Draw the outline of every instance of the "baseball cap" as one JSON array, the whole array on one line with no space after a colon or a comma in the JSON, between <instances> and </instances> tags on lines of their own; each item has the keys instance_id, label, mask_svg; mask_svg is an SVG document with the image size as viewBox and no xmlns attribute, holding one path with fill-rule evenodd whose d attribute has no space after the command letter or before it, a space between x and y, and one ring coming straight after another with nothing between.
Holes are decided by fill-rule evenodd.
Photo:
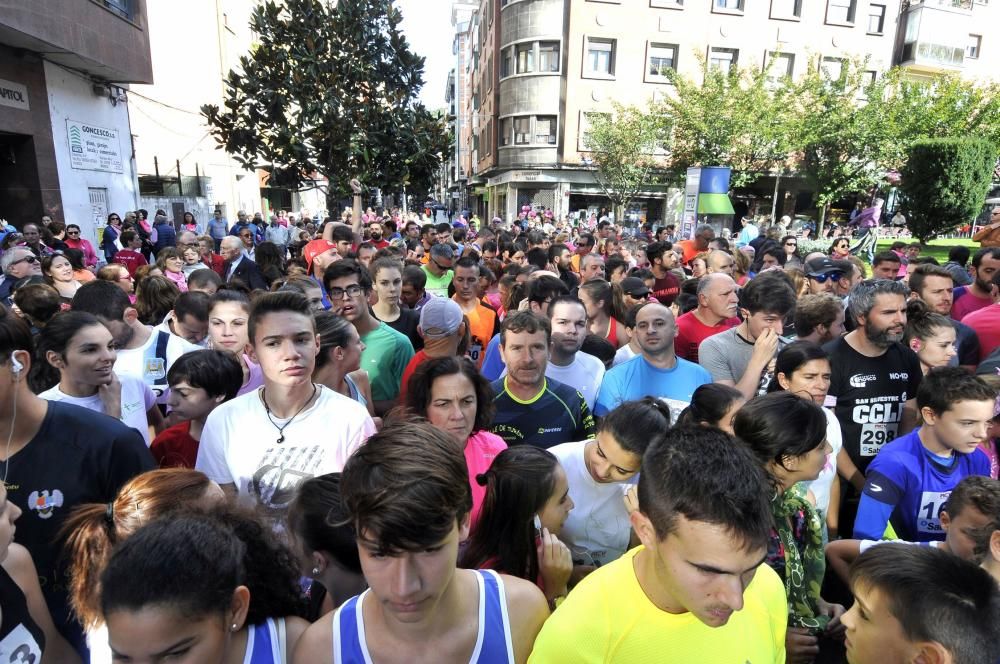
<instances>
[{"instance_id":1,"label":"baseball cap","mask_svg":"<svg viewBox=\"0 0 1000 664\"><path fill-rule=\"evenodd\" d=\"M806 262L805 267L806 276L817 276L837 272L846 274L851 272L853 266L849 261L835 260L825 257L816 257Z\"/></svg>"},{"instance_id":2,"label":"baseball cap","mask_svg":"<svg viewBox=\"0 0 1000 664\"><path fill-rule=\"evenodd\" d=\"M311 272L312 264L315 257L331 249L335 249L336 245L329 241L322 239L317 239L309 242L303 247L302 254L307 267L307 270Z\"/></svg>"},{"instance_id":3,"label":"baseball cap","mask_svg":"<svg viewBox=\"0 0 1000 664\"><path fill-rule=\"evenodd\" d=\"M420 331L425 339L439 339L453 335L463 321L464 315L460 306L449 298L433 296L421 309L419 323Z\"/></svg>"},{"instance_id":4,"label":"baseball cap","mask_svg":"<svg viewBox=\"0 0 1000 664\"><path fill-rule=\"evenodd\" d=\"M638 298L649 296L650 291L646 286L643 280L636 277L627 277L620 282L620 286L623 292L633 297Z\"/></svg>"}]
</instances>

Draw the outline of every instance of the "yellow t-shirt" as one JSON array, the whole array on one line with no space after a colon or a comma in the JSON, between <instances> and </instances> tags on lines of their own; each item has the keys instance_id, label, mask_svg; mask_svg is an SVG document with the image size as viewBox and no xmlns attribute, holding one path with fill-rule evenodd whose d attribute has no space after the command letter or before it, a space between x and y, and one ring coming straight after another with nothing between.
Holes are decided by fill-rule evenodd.
<instances>
[{"instance_id":1,"label":"yellow t-shirt","mask_svg":"<svg viewBox=\"0 0 1000 664\"><path fill-rule=\"evenodd\" d=\"M635 664L669 662L673 664L784 664L787 605L783 585L776 573L765 564L760 567L744 593L744 608L732 615L726 625L715 629L706 625L691 613L671 614L657 608L646 596L638 583L633 566L633 557L642 549L641 545L586 577L569 595L543 626L535 642L528 664L585 664L608 663Z\"/></svg>"}]
</instances>

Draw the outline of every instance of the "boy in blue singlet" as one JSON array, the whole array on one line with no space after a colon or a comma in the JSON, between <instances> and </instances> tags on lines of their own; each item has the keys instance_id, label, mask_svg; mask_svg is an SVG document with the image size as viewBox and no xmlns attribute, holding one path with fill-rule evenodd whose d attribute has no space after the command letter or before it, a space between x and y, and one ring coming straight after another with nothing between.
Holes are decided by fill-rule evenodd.
<instances>
[{"instance_id":1,"label":"boy in blue singlet","mask_svg":"<svg viewBox=\"0 0 1000 664\"><path fill-rule=\"evenodd\" d=\"M943 540L945 536L940 517L951 492L965 476L990 474L989 458L977 445L986 438L987 427L993 416L995 393L985 382L957 367L942 367L931 370L922 380L916 398L923 426L885 445L869 466L854 529L856 539L880 539L890 522L900 539L913 542Z\"/></svg>"},{"instance_id":2,"label":"boy in blue singlet","mask_svg":"<svg viewBox=\"0 0 1000 664\"><path fill-rule=\"evenodd\" d=\"M292 664L390 662L417 664L424 662L468 662L478 664L525 662L548 611L545 595L531 582L491 572L455 569L459 543L468 537L471 493L462 449L448 435L428 424L400 422L386 426L350 457L342 473L341 490L346 510L357 535L361 566L369 588L308 628L296 650Z\"/></svg>"}]
</instances>

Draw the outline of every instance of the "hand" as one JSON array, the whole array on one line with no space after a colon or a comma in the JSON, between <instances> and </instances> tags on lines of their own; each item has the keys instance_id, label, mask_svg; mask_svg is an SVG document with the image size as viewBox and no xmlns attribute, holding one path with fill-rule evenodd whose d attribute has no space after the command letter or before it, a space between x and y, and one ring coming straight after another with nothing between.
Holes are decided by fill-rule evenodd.
<instances>
[{"instance_id":1,"label":"hand","mask_svg":"<svg viewBox=\"0 0 1000 664\"><path fill-rule=\"evenodd\" d=\"M573 569L571 554L567 546L545 528L543 528L541 538L537 545L539 569L545 589L546 596L551 603L556 598L567 595L567 584Z\"/></svg>"},{"instance_id":2,"label":"hand","mask_svg":"<svg viewBox=\"0 0 1000 664\"><path fill-rule=\"evenodd\" d=\"M761 365L765 365L773 359L778 345L779 337L772 329L766 328L757 338L754 343L754 350L751 358L751 362L755 361Z\"/></svg>"},{"instance_id":3,"label":"hand","mask_svg":"<svg viewBox=\"0 0 1000 664\"><path fill-rule=\"evenodd\" d=\"M111 381L107 384L99 386L98 392L105 414L117 419L121 419L121 384L119 379L113 371L111 377Z\"/></svg>"},{"instance_id":4,"label":"hand","mask_svg":"<svg viewBox=\"0 0 1000 664\"><path fill-rule=\"evenodd\" d=\"M811 664L815 657L819 653L818 639L809 632L809 630L803 628L789 627L786 634L786 664Z\"/></svg>"},{"instance_id":5,"label":"hand","mask_svg":"<svg viewBox=\"0 0 1000 664\"><path fill-rule=\"evenodd\" d=\"M633 511L639 510L639 506L636 486L634 485L628 488L625 492L623 499L627 512L630 516Z\"/></svg>"},{"instance_id":6,"label":"hand","mask_svg":"<svg viewBox=\"0 0 1000 664\"><path fill-rule=\"evenodd\" d=\"M841 622L841 618L845 612L845 607L839 604L829 603L820 598L818 601L818 608L820 613L830 617L830 621L827 626L825 632L827 636L842 639L846 632L846 626Z\"/></svg>"},{"instance_id":7,"label":"hand","mask_svg":"<svg viewBox=\"0 0 1000 664\"><path fill-rule=\"evenodd\" d=\"M360 182L357 178L352 178L349 183L351 188L354 195L360 195L362 192L362 186Z\"/></svg>"}]
</instances>

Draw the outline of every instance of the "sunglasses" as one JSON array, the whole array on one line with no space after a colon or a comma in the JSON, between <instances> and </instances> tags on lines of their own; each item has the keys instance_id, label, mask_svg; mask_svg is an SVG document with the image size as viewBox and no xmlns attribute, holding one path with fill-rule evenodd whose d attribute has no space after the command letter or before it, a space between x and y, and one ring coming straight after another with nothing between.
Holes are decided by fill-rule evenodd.
<instances>
[{"instance_id":1,"label":"sunglasses","mask_svg":"<svg viewBox=\"0 0 1000 664\"><path fill-rule=\"evenodd\" d=\"M787 242L786 241L785 246L796 247L797 245L797 243L793 242Z\"/></svg>"},{"instance_id":2,"label":"sunglasses","mask_svg":"<svg viewBox=\"0 0 1000 664\"><path fill-rule=\"evenodd\" d=\"M829 273L816 275L808 275L808 278L817 282L821 284L825 283L829 280L835 281L839 281L843 275L839 272L833 272Z\"/></svg>"},{"instance_id":3,"label":"sunglasses","mask_svg":"<svg viewBox=\"0 0 1000 664\"><path fill-rule=\"evenodd\" d=\"M30 255L12 262L11 265L15 265L25 262L31 264L39 263L38 258L33 255Z\"/></svg>"},{"instance_id":4,"label":"sunglasses","mask_svg":"<svg viewBox=\"0 0 1000 664\"><path fill-rule=\"evenodd\" d=\"M65 233L69 236L78 236L80 235L80 231L67 231L67 233Z\"/></svg>"}]
</instances>

